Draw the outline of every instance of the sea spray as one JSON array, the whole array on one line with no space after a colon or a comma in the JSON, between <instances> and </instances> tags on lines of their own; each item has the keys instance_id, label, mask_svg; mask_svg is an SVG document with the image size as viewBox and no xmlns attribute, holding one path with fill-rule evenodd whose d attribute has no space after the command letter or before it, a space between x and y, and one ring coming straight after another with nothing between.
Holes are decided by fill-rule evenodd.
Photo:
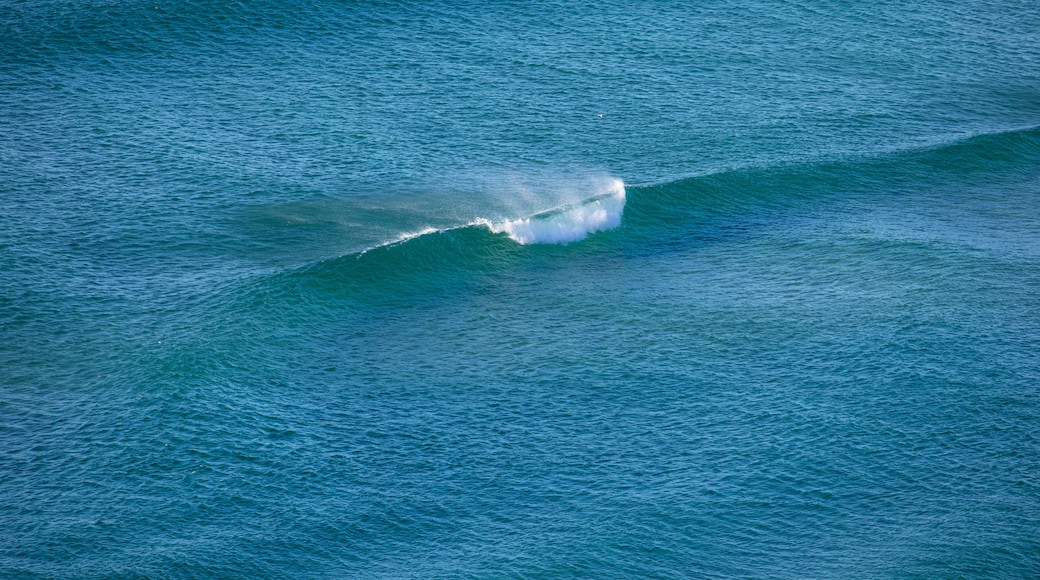
<instances>
[{"instance_id":1,"label":"sea spray","mask_svg":"<svg viewBox=\"0 0 1040 580\"><path fill-rule=\"evenodd\" d=\"M593 197L578 203L564 206L528 217L495 223L487 222L487 227L494 233L505 233L510 238L521 244L547 243L552 244L564 244L582 240L590 234L615 228L620 224L626 199L624 184L621 180L613 179L607 185L608 192Z\"/></svg>"},{"instance_id":2,"label":"sea spray","mask_svg":"<svg viewBox=\"0 0 1040 580\"><path fill-rule=\"evenodd\" d=\"M479 218L460 226L439 228L426 226L398 234L392 238L361 251L362 255L375 248L397 245L425 236L473 227L485 228L495 234L506 234L508 238L523 245L534 244L565 244L585 239L589 234L612 229L620 225L626 201L626 189L621 179L611 178L598 182L586 191L594 195L546 210L529 213L524 217L491 219Z\"/></svg>"}]
</instances>

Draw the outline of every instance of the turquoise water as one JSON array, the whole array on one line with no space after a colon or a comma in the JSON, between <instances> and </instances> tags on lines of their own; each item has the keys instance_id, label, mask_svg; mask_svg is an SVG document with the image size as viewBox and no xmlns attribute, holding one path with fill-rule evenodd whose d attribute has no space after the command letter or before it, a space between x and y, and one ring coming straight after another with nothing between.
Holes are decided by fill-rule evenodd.
<instances>
[{"instance_id":1,"label":"turquoise water","mask_svg":"<svg viewBox=\"0 0 1040 580\"><path fill-rule=\"evenodd\" d=\"M1040 573L1040 10L1034 3L735 3L149 2L51 0L0 3L0 577L46 578L828 577L837 578L1037 577Z\"/></svg>"}]
</instances>

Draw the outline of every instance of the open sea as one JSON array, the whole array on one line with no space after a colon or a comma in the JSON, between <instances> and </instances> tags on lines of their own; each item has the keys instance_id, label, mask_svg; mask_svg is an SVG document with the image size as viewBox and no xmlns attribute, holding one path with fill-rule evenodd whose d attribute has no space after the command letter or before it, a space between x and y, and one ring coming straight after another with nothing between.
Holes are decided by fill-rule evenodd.
<instances>
[{"instance_id":1,"label":"open sea","mask_svg":"<svg viewBox=\"0 0 1040 580\"><path fill-rule=\"evenodd\" d=\"M0 0L0 578L1040 578L1040 4L1034 0L841 2L829 0L648 1Z\"/></svg>"}]
</instances>

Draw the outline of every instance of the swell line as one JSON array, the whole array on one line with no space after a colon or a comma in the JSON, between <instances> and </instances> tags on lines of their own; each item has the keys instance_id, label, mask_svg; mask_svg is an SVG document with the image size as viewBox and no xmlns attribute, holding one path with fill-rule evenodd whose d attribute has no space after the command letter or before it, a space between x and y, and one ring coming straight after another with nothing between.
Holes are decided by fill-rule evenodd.
<instances>
[{"instance_id":1,"label":"swell line","mask_svg":"<svg viewBox=\"0 0 1040 580\"><path fill-rule=\"evenodd\" d=\"M380 300L387 296L420 296L511 270L512 266L550 254L561 259L577 256L589 257L606 248L621 249L640 256L657 248L691 243L691 237L707 241L742 228L766 227L784 217L786 208L844 196L895 195L921 187L956 187L974 180L984 182L1039 172L1040 163L1040 127L978 136L932 148L906 151L868 158L728 171L657 184L627 187L618 180L613 189L578 202L519 218L498 220L478 219L455 227L419 229L363 251L317 261L274 275L279 281L267 280L282 291ZM573 249L562 246L604 231L592 246L586 242ZM532 245L546 248L532 253Z\"/></svg>"}]
</instances>

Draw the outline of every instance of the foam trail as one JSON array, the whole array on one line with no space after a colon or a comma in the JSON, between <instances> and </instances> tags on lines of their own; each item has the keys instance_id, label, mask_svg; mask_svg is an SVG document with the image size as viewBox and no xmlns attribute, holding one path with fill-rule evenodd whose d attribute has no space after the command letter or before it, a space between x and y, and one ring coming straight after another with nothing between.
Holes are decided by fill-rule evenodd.
<instances>
[{"instance_id":1,"label":"foam trail","mask_svg":"<svg viewBox=\"0 0 1040 580\"><path fill-rule=\"evenodd\" d=\"M525 218L497 223L489 223L488 228L494 233L505 233L512 239L521 244L547 243L554 244L564 244L584 239L588 234L611 229L617 227L620 223L626 199L624 184L621 180L614 179L607 183L608 192L578 203L562 207Z\"/></svg>"}]
</instances>

